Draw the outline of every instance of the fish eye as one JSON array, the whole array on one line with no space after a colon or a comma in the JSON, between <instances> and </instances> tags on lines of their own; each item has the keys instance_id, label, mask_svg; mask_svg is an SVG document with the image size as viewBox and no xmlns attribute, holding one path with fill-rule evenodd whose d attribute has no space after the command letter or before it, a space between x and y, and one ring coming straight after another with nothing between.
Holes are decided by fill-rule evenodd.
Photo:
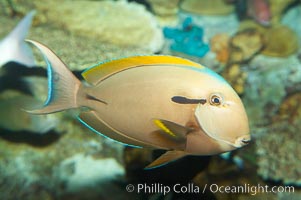
<instances>
[{"instance_id":1,"label":"fish eye","mask_svg":"<svg viewBox=\"0 0 301 200\"><path fill-rule=\"evenodd\" d=\"M218 94L212 94L210 97L210 101L209 101L211 105L218 106L222 104L222 100L223 100L221 96Z\"/></svg>"}]
</instances>

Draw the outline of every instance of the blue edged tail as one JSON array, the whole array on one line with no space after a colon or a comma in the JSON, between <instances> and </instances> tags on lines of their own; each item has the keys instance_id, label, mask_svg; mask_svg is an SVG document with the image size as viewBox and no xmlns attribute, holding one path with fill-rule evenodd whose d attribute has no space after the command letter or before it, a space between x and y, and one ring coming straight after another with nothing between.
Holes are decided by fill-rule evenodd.
<instances>
[{"instance_id":1,"label":"blue edged tail","mask_svg":"<svg viewBox=\"0 0 301 200\"><path fill-rule=\"evenodd\" d=\"M39 49L42 54L47 65L48 79L48 97L45 103L43 108L35 110L27 111L34 114L44 114L58 112L60 111L79 107L77 104L77 93L82 87L81 83L58 57L54 52L44 45L38 42L30 40L26 41L32 44Z\"/></svg>"}]
</instances>

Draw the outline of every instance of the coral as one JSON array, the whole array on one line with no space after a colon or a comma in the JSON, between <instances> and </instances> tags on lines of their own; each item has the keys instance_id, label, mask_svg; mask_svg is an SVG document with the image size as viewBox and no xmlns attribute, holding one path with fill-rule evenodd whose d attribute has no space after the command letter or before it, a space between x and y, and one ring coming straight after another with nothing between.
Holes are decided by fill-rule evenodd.
<instances>
[{"instance_id":1,"label":"coral","mask_svg":"<svg viewBox=\"0 0 301 200\"><path fill-rule=\"evenodd\" d=\"M90 155L88 156L81 153L64 160L60 163L58 167L56 167L54 171L54 175L60 182L64 182L67 192L75 192L79 190L83 190L85 188L91 188L99 186L97 185L102 185L107 182L111 182L124 176L124 169L116 160L112 158L96 159ZM100 189L104 189L102 186ZM104 191L100 192L104 194Z\"/></svg>"},{"instance_id":2,"label":"coral","mask_svg":"<svg viewBox=\"0 0 301 200\"><path fill-rule=\"evenodd\" d=\"M299 5L291 8L286 12L281 21L281 24L285 25L294 30L298 37L299 42L299 46L301 46L301 36L300 38L301 32L301 26L297 26L297 24L301 24L301 5L299 2Z\"/></svg>"},{"instance_id":3,"label":"coral","mask_svg":"<svg viewBox=\"0 0 301 200\"><path fill-rule=\"evenodd\" d=\"M263 44L264 42L262 34L255 29L248 29L241 31L236 34L232 37L230 42L231 52L230 54L229 63L237 63L247 61L249 60L263 48Z\"/></svg>"},{"instance_id":4,"label":"coral","mask_svg":"<svg viewBox=\"0 0 301 200\"><path fill-rule=\"evenodd\" d=\"M286 8L296 0L285 0L287 1L279 0L272 0L272 2L270 4L270 8L272 16L272 24L279 24L282 16L283 15Z\"/></svg>"},{"instance_id":5,"label":"coral","mask_svg":"<svg viewBox=\"0 0 301 200\"><path fill-rule=\"evenodd\" d=\"M274 120L277 122L279 120L286 120L291 124L296 124L300 123L301 117L301 94L300 92L291 95L285 98L283 102L281 104L277 115Z\"/></svg>"},{"instance_id":6,"label":"coral","mask_svg":"<svg viewBox=\"0 0 301 200\"><path fill-rule=\"evenodd\" d=\"M301 136L300 132L301 126L301 92L289 96L284 99L279 107L277 114L274 118L272 125L268 126L264 135L256 141L258 160L258 172L263 178L277 181L281 181L285 184L289 185L292 184L301 186L301 147L300 149Z\"/></svg>"},{"instance_id":7,"label":"coral","mask_svg":"<svg viewBox=\"0 0 301 200\"><path fill-rule=\"evenodd\" d=\"M230 38L228 34L223 33L215 35L211 38L210 43L211 51L213 51L216 55L216 59L220 62L224 64L228 62L230 52L229 43Z\"/></svg>"},{"instance_id":8,"label":"coral","mask_svg":"<svg viewBox=\"0 0 301 200\"><path fill-rule=\"evenodd\" d=\"M191 18L186 18L183 23L181 29L173 28L164 28L163 32L164 32L165 37L172 40L172 44L171 44L170 48L172 51L184 53L193 56L199 57L203 57L209 50L209 46L203 42L203 29L193 24Z\"/></svg>"},{"instance_id":9,"label":"coral","mask_svg":"<svg viewBox=\"0 0 301 200\"><path fill-rule=\"evenodd\" d=\"M239 30L244 31L242 30L254 29L258 32L263 35L263 40L262 42L264 47L261 53L268 56L281 57L285 57L290 55L294 53L298 50L298 37L296 33L292 29L287 26L283 25L278 25L266 28L259 25L249 20L246 20L240 24L240 26ZM289 40L286 38L290 38Z\"/></svg>"},{"instance_id":10,"label":"coral","mask_svg":"<svg viewBox=\"0 0 301 200\"><path fill-rule=\"evenodd\" d=\"M268 57L261 55L254 57L248 65L248 75L247 80L245 86L245 91L243 98L244 103L251 123L257 124L257 125L270 123L272 118L276 114L283 99L290 93L298 92L295 90L300 90L301 78L301 65L299 61L296 56L292 56L288 58L284 58Z\"/></svg>"},{"instance_id":11,"label":"coral","mask_svg":"<svg viewBox=\"0 0 301 200\"><path fill-rule=\"evenodd\" d=\"M59 56L68 66L72 70L82 70L102 61L104 61L124 57L136 55L147 54L151 54L151 51L146 49L142 47L121 47L115 44L110 44L97 41L92 37L89 34L85 35L80 35L69 32L59 27L55 26L51 22L47 21L43 24L39 24L34 27L30 32L28 38L40 41L47 45L56 52L57 52ZM2 16L0 11L0 24L5 24L5 26L2 26L0 30L0 37L4 37L15 25L21 17L19 18L10 18L6 16ZM45 66L44 59L42 58L40 53L37 53L36 60L37 64L41 66ZM45 16L41 16L41 14L38 9L36 18L39 20ZM43 83L47 92L47 81L46 84ZM29 10L33 8L34 7L30 7ZM32 81L35 82L36 80Z\"/></svg>"},{"instance_id":12,"label":"coral","mask_svg":"<svg viewBox=\"0 0 301 200\"><path fill-rule=\"evenodd\" d=\"M230 4L226 4L223 0L212 0L208 1L192 0L185 0L180 4L180 8L185 11L188 12L198 14L204 15L202 14L209 15L226 15L231 13L234 12L234 6Z\"/></svg>"},{"instance_id":13,"label":"coral","mask_svg":"<svg viewBox=\"0 0 301 200\"><path fill-rule=\"evenodd\" d=\"M46 199L42 197L47 197L57 199L65 199L64 196L73 194L78 199L88 198L91 199L99 199L101 195L107 195L107 192L112 192L111 199L117 196L120 200L120 195L124 195L125 191L123 186L117 184L113 178L117 175L123 175L122 158L123 147L119 144L110 141L91 132L77 122L66 117L61 119L61 124L56 128L56 132L63 133L57 141L49 145L43 145L40 147L35 147L26 143L19 138L16 142L4 140L1 136L0 141L1 148L0 151L1 158L0 163L0 188L1 192L0 199ZM39 143L50 138L45 137L38 138L30 138L31 142ZM124 178L119 176L118 181ZM101 180L106 180L105 184Z\"/></svg>"},{"instance_id":14,"label":"coral","mask_svg":"<svg viewBox=\"0 0 301 200\"><path fill-rule=\"evenodd\" d=\"M138 47L155 52L159 51L162 47L163 43L163 37L162 32L154 16L141 5L134 2L129 3L126 1L71 1L73 0L59 1L53 1L44 2L35 1L35 5L38 10L43 12L48 20L66 29L75 34L92 38L96 41L110 43L121 46L125 46ZM90 11L88 12L82 12L82 7Z\"/></svg>"},{"instance_id":15,"label":"coral","mask_svg":"<svg viewBox=\"0 0 301 200\"><path fill-rule=\"evenodd\" d=\"M257 23L252 20L246 20L242 21L239 25L239 29L238 30L239 32L244 30L251 29L256 29L256 31L260 32L262 34L266 31L267 27L261 26L261 25Z\"/></svg>"},{"instance_id":16,"label":"coral","mask_svg":"<svg viewBox=\"0 0 301 200\"><path fill-rule=\"evenodd\" d=\"M242 94L244 92L244 88L245 82L247 78L247 73L241 70L241 69L240 65L236 64L232 64L232 65L225 67L227 68L223 71L222 76L228 81L238 94Z\"/></svg>"},{"instance_id":17,"label":"coral","mask_svg":"<svg viewBox=\"0 0 301 200\"><path fill-rule=\"evenodd\" d=\"M180 0L168 0L170 1L162 0L146 0L150 5L153 11L159 19L159 20L162 24L173 23L177 22L178 20L177 14L178 12L178 4Z\"/></svg>"},{"instance_id":18,"label":"coral","mask_svg":"<svg viewBox=\"0 0 301 200\"><path fill-rule=\"evenodd\" d=\"M301 185L301 151L300 144L301 140L300 133L300 124L297 126L293 126L286 121L280 122L278 122L267 128L265 135L259 138L256 142L258 161L258 174L265 179L277 181L281 181L285 184L290 185L292 184L297 185Z\"/></svg>"},{"instance_id":19,"label":"coral","mask_svg":"<svg viewBox=\"0 0 301 200\"><path fill-rule=\"evenodd\" d=\"M165 0L147 0L151 5L152 8L155 13L156 14L161 16L176 15L178 11L178 6L179 0L163 1Z\"/></svg>"},{"instance_id":20,"label":"coral","mask_svg":"<svg viewBox=\"0 0 301 200\"><path fill-rule=\"evenodd\" d=\"M272 27L265 32L265 37L266 43L265 47L261 53L268 56L283 57L289 56L290 55L296 52L298 48L298 38L295 32L290 29L289 27L281 25L273 27Z\"/></svg>"},{"instance_id":21,"label":"coral","mask_svg":"<svg viewBox=\"0 0 301 200\"><path fill-rule=\"evenodd\" d=\"M157 19L161 26L171 25L172 26L177 24L179 20L178 16L177 15L179 9L178 4L180 0L173 0L169 1L159 0L146 0L150 5L152 11L156 16Z\"/></svg>"}]
</instances>

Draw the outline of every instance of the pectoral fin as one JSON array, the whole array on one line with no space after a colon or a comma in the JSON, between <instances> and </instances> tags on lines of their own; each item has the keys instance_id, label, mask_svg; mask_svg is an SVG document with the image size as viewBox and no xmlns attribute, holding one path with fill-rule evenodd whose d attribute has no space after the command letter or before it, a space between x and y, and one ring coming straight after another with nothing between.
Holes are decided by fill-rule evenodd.
<instances>
[{"instance_id":1,"label":"pectoral fin","mask_svg":"<svg viewBox=\"0 0 301 200\"><path fill-rule=\"evenodd\" d=\"M154 119L154 122L157 127L160 128L161 131L160 132L172 140L179 141L186 141L186 137L187 135L191 130L191 129L181 125L177 124L176 123L161 119Z\"/></svg>"},{"instance_id":2,"label":"pectoral fin","mask_svg":"<svg viewBox=\"0 0 301 200\"><path fill-rule=\"evenodd\" d=\"M143 169L151 169L155 168L160 167L171 162L183 157L187 155L187 153L183 151L168 151L162 155L150 164Z\"/></svg>"}]
</instances>

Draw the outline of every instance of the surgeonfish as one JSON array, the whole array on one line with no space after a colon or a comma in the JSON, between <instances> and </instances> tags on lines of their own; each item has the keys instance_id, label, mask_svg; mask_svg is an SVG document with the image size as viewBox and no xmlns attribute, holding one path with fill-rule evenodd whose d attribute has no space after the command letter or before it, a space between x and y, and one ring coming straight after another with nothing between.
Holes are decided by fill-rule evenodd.
<instances>
[{"instance_id":1,"label":"surgeonfish","mask_svg":"<svg viewBox=\"0 0 301 200\"><path fill-rule=\"evenodd\" d=\"M44 116L38 115L32 115L24 111L23 108L31 107L35 104L40 104L41 102L33 97L32 96L20 93L17 93L12 96L8 89L7 92L1 93L0 102L0 110L1 108L0 117L0 128L5 129L11 131L27 131L38 134L42 134L46 133L57 126L59 123L58 117L49 115Z\"/></svg>"},{"instance_id":2,"label":"surgeonfish","mask_svg":"<svg viewBox=\"0 0 301 200\"><path fill-rule=\"evenodd\" d=\"M136 56L98 64L84 71L82 75L85 81L79 81L51 49L38 42L27 40L40 50L46 60L48 67L49 87L48 98L43 108L29 111L35 114L46 114L71 109L82 108L78 116L78 120L95 132L127 145L164 149L169 150L146 168L154 168L187 155L211 155L229 151L242 147L249 143L250 139L248 119L243 105L239 97L229 84L219 75L207 68L197 63L178 57L158 55L150 56Z\"/></svg>"},{"instance_id":3,"label":"surgeonfish","mask_svg":"<svg viewBox=\"0 0 301 200\"><path fill-rule=\"evenodd\" d=\"M34 10L30 12L18 23L18 24L4 39L0 41L0 68L5 64L8 62L12 61L17 62L26 66L30 67L35 66L34 56L33 55L32 51L28 45L25 41L25 39L29 31L35 11Z\"/></svg>"}]
</instances>

